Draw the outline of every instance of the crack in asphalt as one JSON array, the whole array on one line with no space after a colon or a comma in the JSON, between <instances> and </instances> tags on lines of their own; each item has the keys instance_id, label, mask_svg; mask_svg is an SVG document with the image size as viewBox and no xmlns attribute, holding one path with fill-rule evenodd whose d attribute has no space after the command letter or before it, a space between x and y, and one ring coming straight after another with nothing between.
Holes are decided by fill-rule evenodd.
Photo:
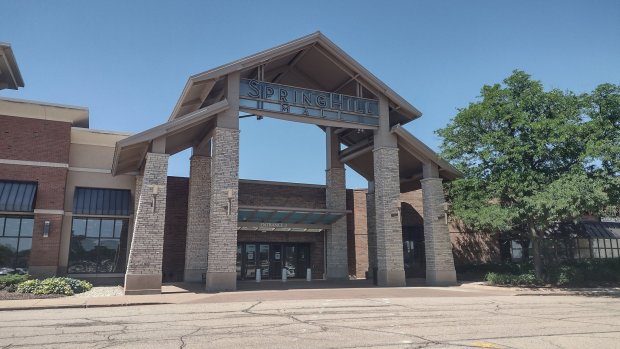
<instances>
[{"instance_id":1,"label":"crack in asphalt","mask_svg":"<svg viewBox=\"0 0 620 349\"><path fill-rule=\"evenodd\" d=\"M181 342L181 346L180 344L179 349L181 349L185 348L186 344L184 339L185 337L189 337L201 331L202 329L203 328L199 328L185 335L180 336L179 339Z\"/></svg>"},{"instance_id":2,"label":"crack in asphalt","mask_svg":"<svg viewBox=\"0 0 620 349\"><path fill-rule=\"evenodd\" d=\"M11 334L11 329L18 328L22 331L10 337L0 338L12 343L4 343L1 349L30 346L34 344L15 344L15 338L24 343L54 335L36 330L48 328L58 334L73 335L73 339L58 338L46 344L53 346L91 345L100 349L156 341L144 333L158 331L163 341L177 343L179 349L185 349L190 337L207 338L211 345L229 339L235 341L249 333L253 337L266 335L275 338L287 338L294 341L314 340L323 333L330 332L337 335L351 331L361 331L373 334L402 337L403 341L397 343L374 336L379 343L368 344L360 343L349 347L337 346L343 348L386 346L405 346L411 348L430 348L440 346L473 347L463 342L472 341L497 341L526 338L536 338L549 346L562 347L550 338L561 336L573 336L581 338L592 338L597 335L609 335L595 337L617 339L614 335L620 334L619 325L581 320L577 318L580 314L594 316L591 310L597 308L608 318L612 319L618 311L618 303L604 302L577 304L566 302L552 303L552 307L541 307L543 315L536 315L535 309L545 303L497 301L491 300L453 304L428 304L412 305L395 303L391 300L363 299L367 304L330 304L324 303L300 306L270 302L256 301L241 309L210 311L208 307L200 307L202 311L171 307L160 313L153 311L157 306L141 308L122 308L130 314L110 314L104 311L101 316L42 318L43 325L32 319L0 321L0 326L5 334ZM537 332L552 332L544 334L526 333L522 335L482 333L478 336L466 337L467 331L450 331L455 339L440 340L417 334L403 333L403 328L452 327L467 320L462 316L469 313L472 318L484 319L484 314L525 320L516 320L516 325L532 323L540 319L551 325L536 328ZM566 332L557 326L558 322L597 325L597 331ZM213 325L192 326L191 324L202 321L213 322ZM78 312L58 311L65 314L84 313L86 309ZM256 323L245 323L249 317L256 318ZM517 312L529 309L534 310L529 314L522 314ZM87 335L97 336L87 341L81 341ZM123 335L131 335L142 339L122 338ZM270 317L285 319L278 321L265 320ZM93 315L102 311L89 310ZM495 343L507 349L511 346ZM485 326L481 324L468 324L472 326ZM405 338L414 343L406 343ZM413 319L420 321L412 324Z\"/></svg>"}]
</instances>

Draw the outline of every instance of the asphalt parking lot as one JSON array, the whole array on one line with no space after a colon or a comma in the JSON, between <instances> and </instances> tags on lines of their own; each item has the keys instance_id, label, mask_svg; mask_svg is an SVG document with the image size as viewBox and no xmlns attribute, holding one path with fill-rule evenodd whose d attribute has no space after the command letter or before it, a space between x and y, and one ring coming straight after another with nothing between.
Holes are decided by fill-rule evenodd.
<instances>
[{"instance_id":1,"label":"asphalt parking lot","mask_svg":"<svg viewBox=\"0 0 620 349\"><path fill-rule=\"evenodd\" d=\"M612 297L560 296L491 296L482 294L475 296L444 295L440 297L342 298L276 300L278 291L274 291L272 297L250 301L213 301L205 303L68 309L25 310L5 311L0 313L0 348L122 348L414 348L456 348L471 347L494 348L618 348L620 344L620 299Z\"/></svg>"}]
</instances>

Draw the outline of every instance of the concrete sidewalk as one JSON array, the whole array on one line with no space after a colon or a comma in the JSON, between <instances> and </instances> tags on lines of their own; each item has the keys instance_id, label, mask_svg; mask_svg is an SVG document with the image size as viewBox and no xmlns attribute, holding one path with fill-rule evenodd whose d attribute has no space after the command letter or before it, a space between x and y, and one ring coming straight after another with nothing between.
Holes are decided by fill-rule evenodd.
<instances>
[{"instance_id":1,"label":"concrete sidewalk","mask_svg":"<svg viewBox=\"0 0 620 349\"><path fill-rule=\"evenodd\" d=\"M202 285L186 283L167 284L162 287L162 295L138 295L82 298L78 297L63 297L59 298L0 301L0 311L38 309L104 307L167 304L186 304L286 300L331 299L365 299L413 297L478 297L532 295L572 295L620 297L620 288L602 289L575 289L571 290L545 289L530 289L486 286L479 283L466 283L450 287L436 287L414 286L390 288L377 287L365 280L354 280L350 281L291 281L284 283L277 281L266 281L259 283L246 281L238 282L238 290L233 292L206 293ZM411 284L418 284L414 279Z\"/></svg>"}]
</instances>

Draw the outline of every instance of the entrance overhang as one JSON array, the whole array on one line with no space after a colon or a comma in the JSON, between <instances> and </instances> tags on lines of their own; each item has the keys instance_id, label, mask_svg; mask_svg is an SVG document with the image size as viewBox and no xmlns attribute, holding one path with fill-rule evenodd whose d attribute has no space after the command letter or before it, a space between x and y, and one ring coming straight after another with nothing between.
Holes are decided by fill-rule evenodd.
<instances>
[{"instance_id":1,"label":"entrance overhang","mask_svg":"<svg viewBox=\"0 0 620 349\"><path fill-rule=\"evenodd\" d=\"M276 207L262 206L239 206L238 213L238 228L244 230L273 231L321 231L330 228L332 224L347 214L351 212L350 210L314 209L304 208Z\"/></svg>"},{"instance_id":2,"label":"entrance overhang","mask_svg":"<svg viewBox=\"0 0 620 349\"><path fill-rule=\"evenodd\" d=\"M20 87L24 87L24 82L12 50L11 46L7 43L0 42L0 90L7 88L16 90Z\"/></svg>"},{"instance_id":3,"label":"entrance overhang","mask_svg":"<svg viewBox=\"0 0 620 349\"><path fill-rule=\"evenodd\" d=\"M200 108L218 101L224 93L226 75L239 72L242 79L259 79L266 82L300 87L346 95L377 99L380 94L387 97L390 107L390 124L404 124L421 116L421 112L366 69L319 31L299 39L190 77L187 82L169 120L181 118Z\"/></svg>"},{"instance_id":4,"label":"entrance overhang","mask_svg":"<svg viewBox=\"0 0 620 349\"><path fill-rule=\"evenodd\" d=\"M130 172L139 171L143 162L147 152L158 152L172 155L191 147L198 146L205 137L210 129L209 124L215 116L227 110L229 107L228 101L224 98L223 100L207 107L200 109L181 119L170 121L124 139L117 142L113 161L112 174L116 175Z\"/></svg>"}]
</instances>

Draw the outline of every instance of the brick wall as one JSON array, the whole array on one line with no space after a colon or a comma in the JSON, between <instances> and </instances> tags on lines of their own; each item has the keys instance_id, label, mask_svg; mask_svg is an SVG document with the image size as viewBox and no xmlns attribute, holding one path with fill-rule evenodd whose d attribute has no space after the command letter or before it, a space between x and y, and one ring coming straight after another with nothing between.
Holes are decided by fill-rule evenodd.
<instances>
[{"instance_id":1,"label":"brick wall","mask_svg":"<svg viewBox=\"0 0 620 349\"><path fill-rule=\"evenodd\" d=\"M324 187L304 186L299 186L283 184L272 184L247 181L242 180L239 184L239 205L252 206L298 207L301 208L325 208L326 193Z\"/></svg>"},{"instance_id":2,"label":"brick wall","mask_svg":"<svg viewBox=\"0 0 620 349\"><path fill-rule=\"evenodd\" d=\"M0 116L0 154L0 159L9 159L48 162L68 163L69 159L70 136L71 124L67 122L54 121L16 117L4 116Z\"/></svg>"},{"instance_id":3,"label":"brick wall","mask_svg":"<svg viewBox=\"0 0 620 349\"><path fill-rule=\"evenodd\" d=\"M347 190L347 209L354 211L348 217L348 246L349 268L350 274L358 277L363 277L365 272L368 268L368 248L366 218L366 203L365 198L367 189ZM500 261L499 240L496 234L490 234L468 231L458 224L452 223L449 228L455 263L457 265L474 264ZM417 190L401 194L401 215L403 226L423 227L423 214L422 191Z\"/></svg>"},{"instance_id":4,"label":"brick wall","mask_svg":"<svg viewBox=\"0 0 620 349\"><path fill-rule=\"evenodd\" d=\"M68 169L66 168L45 167L17 165L0 164L0 180L34 181L38 183L35 205L35 209L48 209L63 210L64 206L65 190L66 180Z\"/></svg>"},{"instance_id":5,"label":"brick wall","mask_svg":"<svg viewBox=\"0 0 620 349\"><path fill-rule=\"evenodd\" d=\"M48 267L55 273L54 267L58 266L59 262L59 256L61 236L62 222L63 215L35 214L32 244L32 248L30 256L30 268L35 267ZM42 235L45 220L50 222L50 227L49 234L47 238ZM31 274L37 274L36 270L35 272Z\"/></svg>"},{"instance_id":6,"label":"brick wall","mask_svg":"<svg viewBox=\"0 0 620 349\"><path fill-rule=\"evenodd\" d=\"M183 276L187 222L187 210L189 183L189 179L184 177L168 177L167 205L164 237L163 272L164 281L181 281ZM263 206L278 206L312 208L325 208L325 188L319 187L312 187L240 181L239 188L239 201L240 205ZM273 232L266 233L245 231L238 233L238 241L275 242L294 242L311 244L311 258L313 266L313 277L322 278L324 270L323 233L307 233ZM258 240L247 240L254 238Z\"/></svg>"},{"instance_id":7,"label":"brick wall","mask_svg":"<svg viewBox=\"0 0 620 349\"><path fill-rule=\"evenodd\" d=\"M170 282L183 281L183 277L186 243L187 215L188 200L189 182L188 178L178 177L168 177L165 226L162 270L164 282Z\"/></svg>"},{"instance_id":8,"label":"brick wall","mask_svg":"<svg viewBox=\"0 0 620 349\"><path fill-rule=\"evenodd\" d=\"M67 163L69 159L70 131L71 127L70 123L17 117L0 116L0 159L46 162ZM64 210L65 191L68 168L0 164L0 180L34 181L38 183L35 201L35 209ZM37 276L48 276L55 273L59 262L59 256L62 226L62 215L34 214L34 227L30 262L31 272ZM50 230L47 239L42 236L43 227L45 221L50 221Z\"/></svg>"},{"instance_id":9,"label":"brick wall","mask_svg":"<svg viewBox=\"0 0 620 349\"><path fill-rule=\"evenodd\" d=\"M461 232L456 232L451 230L450 235L453 247L454 261L455 265L459 266L471 264L478 264L492 262L500 262L501 258L499 240L499 235L468 231L464 230Z\"/></svg>"},{"instance_id":10,"label":"brick wall","mask_svg":"<svg viewBox=\"0 0 620 349\"><path fill-rule=\"evenodd\" d=\"M349 189L347 192L347 210L353 211L347 217L347 236L348 262L349 274L359 278L364 278L365 274L368 269L368 244L367 225L366 196L367 190L353 190Z\"/></svg>"}]
</instances>

